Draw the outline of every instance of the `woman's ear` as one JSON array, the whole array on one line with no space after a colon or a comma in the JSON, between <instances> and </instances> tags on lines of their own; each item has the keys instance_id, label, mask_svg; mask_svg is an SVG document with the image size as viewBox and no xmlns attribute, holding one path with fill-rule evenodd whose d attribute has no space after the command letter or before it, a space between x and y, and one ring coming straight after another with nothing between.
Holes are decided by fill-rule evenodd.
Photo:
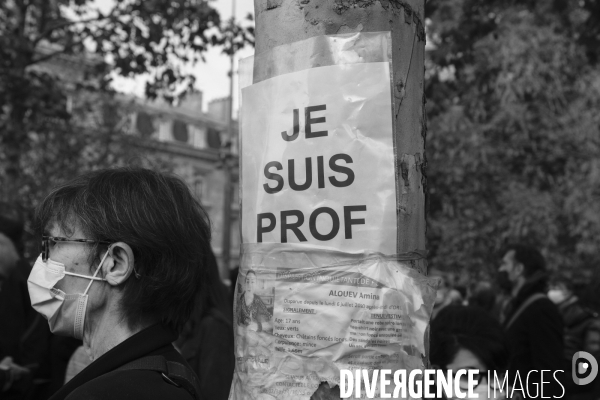
<instances>
[{"instance_id":1,"label":"woman's ear","mask_svg":"<svg viewBox=\"0 0 600 400\"><path fill-rule=\"evenodd\" d=\"M123 242L118 242L111 245L109 249L109 254L110 262L107 262L105 272L105 280L112 286L117 286L123 284L130 276L134 271L134 261L135 263L133 252L130 246Z\"/></svg>"}]
</instances>

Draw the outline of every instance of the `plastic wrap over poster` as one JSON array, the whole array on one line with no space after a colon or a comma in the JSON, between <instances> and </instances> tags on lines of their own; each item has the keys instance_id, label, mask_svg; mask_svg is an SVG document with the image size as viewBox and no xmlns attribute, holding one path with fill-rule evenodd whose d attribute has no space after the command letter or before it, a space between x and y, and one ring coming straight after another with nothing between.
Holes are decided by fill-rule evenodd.
<instances>
[{"instance_id":1,"label":"plastic wrap over poster","mask_svg":"<svg viewBox=\"0 0 600 400\"><path fill-rule=\"evenodd\" d=\"M425 334L435 296L435 289L429 280L414 270L414 263L423 262L418 254L397 255L395 152L393 135L388 32L319 37L279 47L254 59L254 63L270 63L270 77L254 73L254 83L242 89L241 142L242 255L235 302L236 366L230 399L309 399L321 382L339 383L339 369L423 369Z\"/></svg>"}]
</instances>

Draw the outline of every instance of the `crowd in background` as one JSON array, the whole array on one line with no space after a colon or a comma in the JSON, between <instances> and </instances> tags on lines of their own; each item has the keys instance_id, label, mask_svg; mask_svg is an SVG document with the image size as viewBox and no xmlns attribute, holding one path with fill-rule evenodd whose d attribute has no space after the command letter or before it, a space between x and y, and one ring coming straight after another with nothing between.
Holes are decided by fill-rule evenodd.
<instances>
[{"instance_id":1,"label":"crowd in background","mask_svg":"<svg viewBox=\"0 0 600 400\"><path fill-rule=\"evenodd\" d=\"M580 365L572 362L576 352L586 351L600 361L600 319L594 307L598 295L589 283L559 272L553 274L548 270L543 256L536 248L520 245L506 247L502 258L498 260L498 268L494 280L476 280L469 282L464 275L436 273L440 276L440 284L433 312L430 360L433 365L450 370L465 368L482 370L479 398L488 398L488 390L498 389L503 385L487 379L486 371L496 371L502 378L506 372L509 390L504 392L500 397L542 398L546 396L582 400L600 400L600 378L587 385L577 385L572 378L573 369ZM543 376L541 371L553 371ZM565 372L553 375L558 369Z\"/></svg>"},{"instance_id":2,"label":"crowd in background","mask_svg":"<svg viewBox=\"0 0 600 400\"><path fill-rule=\"evenodd\" d=\"M508 248L498 262L498 270L494 279L469 281L465 275L431 271L431 275L439 277L440 283L432 316L430 362L434 367L452 370L464 368L479 369L481 373L476 391L480 398L487 398L487 388L496 383L487 381L485 371L519 373L524 383L523 390L515 392L523 398L538 397L537 378L526 382L528 371L564 369L559 381L550 381L544 395L553 395L580 400L596 400L600 398L599 378L592 385L576 386L571 379L572 357L578 351L586 351L600 360L600 320L592 302L585 301L598 295L586 292L588 284L560 274L550 274L540 253L534 248L516 245ZM80 340L50 334L46 320L31 308L26 281L31 268L22 256L22 223L1 216L0 221L0 391L2 399L46 399L91 362ZM227 399L234 366L232 318L233 292L237 271L231 274L233 283L229 289L219 278L216 260L213 254L208 261L206 279L210 280L209 288L198 295L196 308L175 344L177 348L199 376L203 391L211 399ZM515 380L511 378L508 385L515 386Z\"/></svg>"}]
</instances>

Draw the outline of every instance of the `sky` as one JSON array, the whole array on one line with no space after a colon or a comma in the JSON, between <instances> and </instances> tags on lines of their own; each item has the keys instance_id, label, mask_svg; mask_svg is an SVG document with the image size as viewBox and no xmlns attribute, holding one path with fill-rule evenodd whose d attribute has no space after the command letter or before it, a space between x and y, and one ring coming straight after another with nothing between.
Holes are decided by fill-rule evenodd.
<instances>
[{"instance_id":1,"label":"sky","mask_svg":"<svg viewBox=\"0 0 600 400\"><path fill-rule=\"evenodd\" d=\"M228 72L230 68L230 61L228 56L221 54L221 49L209 49L205 54L206 61L199 63L194 67L196 78L196 87L203 92L204 111L206 112L208 101L215 99L229 96L229 83ZM118 91L133 94L142 97L144 90L144 82L143 78L134 79L116 78L113 86ZM254 0L235 0L235 14L237 20L241 20L245 18L248 13L254 14ZM212 0L211 5L219 11L222 20L226 20L230 18L232 14L232 3L234 0ZM253 49L246 48L236 54L234 68L237 74L238 60L253 55ZM237 85L237 81L234 76L234 114L237 107L237 97L238 90ZM102 7L110 7L112 0L98 0L98 4Z\"/></svg>"}]
</instances>

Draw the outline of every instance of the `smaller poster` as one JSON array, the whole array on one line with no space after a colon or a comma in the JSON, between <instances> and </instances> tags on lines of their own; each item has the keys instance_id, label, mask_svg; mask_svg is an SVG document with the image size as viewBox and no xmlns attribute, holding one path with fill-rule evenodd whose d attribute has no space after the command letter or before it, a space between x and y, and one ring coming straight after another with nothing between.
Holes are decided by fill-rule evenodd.
<instances>
[{"instance_id":1,"label":"smaller poster","mask_svg":"<svg viewBox=\"0 0 600 400\"><path fill-rule=\"evenodd\" d=\"M403 369L407 371L423 368L422 356L425 352L424 343L426 329L435 297L435 289L427 278L420 275L404 263L378 256L353 261L347 260L338 265L303 267L307 260L300 253L285 256L286 265L273 269L273 258L250 264L240 276L236 313L236 369L232 394L232 399L292 399L307 400L322 381L339 384L339 369Z\"/></svg>"}]
</instances>

